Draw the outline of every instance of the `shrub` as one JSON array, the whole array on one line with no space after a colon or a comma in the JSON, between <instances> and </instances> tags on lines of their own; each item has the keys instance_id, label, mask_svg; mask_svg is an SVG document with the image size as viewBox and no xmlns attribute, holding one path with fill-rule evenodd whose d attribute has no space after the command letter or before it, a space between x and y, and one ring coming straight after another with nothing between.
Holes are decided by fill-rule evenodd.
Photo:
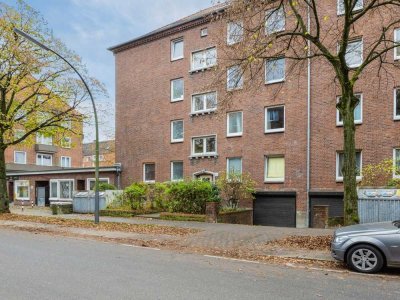
<instances>
[{"instance_id":1,"label":"shrub","mask_svg":"<svg viewBox=\"0 0 400 300\"><path fill-rule=\"evenodd\" d=\"M116 190L116 187L114 185L107 183L99 183L99 191L114 190Z\"/></svg>"},{"instance_id":2,"label":"shrub","mask_svg":"<svg viewBox=\"0 0 400 300\"><path fill-rule=\"evenodd\" d=\"M392 178L388 181L387 186L390 187L396 188L400 189L400 179L398 178Z\"/></svg>"},{"instance_id":3,"label":"shrub","mask_svg":"<svg viewBox=\"0 0 400 300\"><path fill-rule=\"evenodd\" d=\"M133 183L125 189L122 195L124 201L122 202L127 202L133 211L134 210L138 210L143 208L144 203L146 200L146 194L148 186L144 183Z\"/></svg>"}]
</instances>

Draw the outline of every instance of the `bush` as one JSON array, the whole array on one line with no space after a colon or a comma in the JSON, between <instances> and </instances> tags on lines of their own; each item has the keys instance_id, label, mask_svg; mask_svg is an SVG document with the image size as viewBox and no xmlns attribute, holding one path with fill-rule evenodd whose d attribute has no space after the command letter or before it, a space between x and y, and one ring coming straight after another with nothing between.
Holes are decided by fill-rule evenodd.
<instances>
[{"instance_id":1,"label":"bush","mask_svg":"<svg viewBox=\"0 0 400 300\"><path fill-rule=\"evenodd\" d=\"M398 178L392 178L388 181L387 186L390 187L396 188L400 189L400 179Z\"/></svg>"},{"instance_id":2,"label":"bush","mask_svg":"<svg viewBox=\"0 0 400 300\"><path fill-rule=\"evenodd\" d=\"M209 182L198 180L194 180L192 181L184 181L171 183L167 190L168 200L168 207L170 212L176 212L196 214L205 214L205 205L206 201L210 201L210 199L214 199L215 195L213 191L212 184Z\"/></svg>"},{"instance_id":3,"label":"bush","mask_svg":"<svg viewBox=\"0 0 400 300\"><path fill-rule=\"evenodd\" d=\"M370 164L365 166L362 170L362 180L359 185L362 187L380 187L391 186L391 184L396 184L393 180L394 166L392 159L386 159L377 164Z\"/></svg>"},{"instance_id":4,"label":"bush","mask_svg":"<svg viewBox=\"0 0 400 300\"><path fill-rule=\"evenodd\" d=\"M99 191L114 190L116 190L116 187L114 185L107 183L99 183Z\"/></svg>"}]
</instances>

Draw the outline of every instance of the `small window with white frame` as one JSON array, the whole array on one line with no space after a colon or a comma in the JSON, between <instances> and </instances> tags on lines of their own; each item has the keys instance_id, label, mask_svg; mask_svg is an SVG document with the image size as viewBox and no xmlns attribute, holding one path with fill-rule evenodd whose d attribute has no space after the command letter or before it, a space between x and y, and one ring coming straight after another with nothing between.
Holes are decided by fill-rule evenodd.
<instances>
[{"instance_id":1,"label":"small window with white frame","mask_svg":"<svg viewBox=\"0 0 400 300\"><path fill-rule=\"evenodd\" d=\"M155 181L155 163L145 163L143 166L143 181L149 183L154 183Z\"/></svg>"},{"instance_id":2,"label":"small window with white frame","mask_svg":"<svg viewBox=\"0 0 400 300\"><path fill-rule=\"evenodd\" d=\"M211 135L213 136L197 137L192 138L192 156L215 156L217 153L217 146L216 135Z\"/></svg>"},{"instance_id":3,"label":"small window with white frame","mask_svg":"<svg viewBox=\"0 0 400 300\"><path fill-rule=\"evenodd\" d=\"M38 153L36 157L36 164L42 166L52 166L52 155L50 154Z\"/></svg>"},{"instance_id":4,"label":"small window with white frame","mask_svg":"<svg viewBox=\"0 0 400 300\"><path fill-rule=\"evenodd\" d=\"M227 113L227 136L230 137L238 136L242 136L243 132L243 112L239 111L235 111L237 112L231 112Z\"/></svg>"},{"instance_id":5,"label":"small window with white frame","mask_svg":"<svg viewBox=\"0 0 400 300\"><path fill-rule=\"evenodd\" d=\"M25 151L14 151L14 163L19 164L26 164L27 159L27 155Z\"/></svg>"},{"instance_id":6,"label":"small window with white frame","mask_svg":"<svg viewBox=\"0 0 400 300\"><path fill-rule=\"evenodd\" d=\"M204 29L203 27L200 31L200 35L201 37L205 37L208 36L208 29L206 26Z\"/></svg>"},{"instance_id":7,"label":"small window with white frame","mask_svg":"<svg viewBox=\"0 0 400 300\"><path fill-rule=\"evenodd\" d=\"M25 134L27 132L23 129L16 129L14 133L14 139L17 140L21 139Z\"/></svg>"},{"instance_id":8,"label":"small window with white frame","mask_svg":"<svg viewBox=\"0 0 400 300\"><path fill-rule=\"evenodd\" d=\"M362 124L363 99L363 98L362 94L355 94L354 96L358 98L360 100L354 110L354 124ZM343 126L343 119L341 114L339 110L337 108L336 119L336 125L339 126ZM339 102L341 97L337 97L337 102Z\"/></svg>"},{"instance_id":9,"label":"small window with white frame","mask_svg":"<svg viewBox=\"0 0 400 300\"><path fill-rule=\"evenodd\" d=\"M192 98L192 114L211 112L216 110L217 106L217 93L215 92L208 92L210 93L197 94L193 95Z\"/></svg>"},{"instance_id":10,"label":"small window with white frame","mask_svg":"<svg viewBox=\"0 0 400 300\"><path fill-rule=\"evenodd\" d=\"M393 162L394 166L393 171L393 177L396 178L400 178L400 148L395 148L393 151Z\"/></svg>"},{"instance_id":11,"label":"small window with white frame","mask_svg":"<svg viewBox=\"0 0 400 300\"><path fill-rule=\"evenodd\" d=\"M360 66L363 62L363 41L362 39L358 39L349 42L346 51L345 57L346 63L349 68L356 68Z\"/></svg>"},{"instance_id":12,"label":"small window with white frame","mask_svg":"<svg viewBox=\"0 0 400 300\"><path fill-rule=\"evenodd\" d=\"M53 145L53 140L52 136L48 134L38 133L36 135L36 142L37 144L48 145Z\"/></svg>"},{"instance_id":13,"label":"small window with white frame","mask_svg":"<svg viewBox=\"0 0 400 300\"><path fill-rule=\"evenodd\" d=\"M207 69L212 67L216 65L217 63L217 52L216 47L212 47L207 49L198 51L192 53L191 66L191 71L197 71Z\"/></svg>"},{"instance_id":14,"label":"small window with white frame","mask_svg":"<svg viewBox=\"0 0 400 300\"><path fill-rule=\"evenodd\" d=\"M285 178L285 157L282 155L276 156L278 155L275 155L271 156L266 156L265 159L265 182L274 183L280 183L284 182Z\"/></svg>"},{"instance_id":15,"label":"small window with white frame","mask_svg":"<svg viewBox=\"0 0 400 300\"><path fill-rule=\"evenodd\" d=\"M228 179L233 176L238 176L242 175L242 158L240 157L234 157L232 158L227 158L227 177Z\"/></svg>"},{"instance_id":16,"label":"small window with white frame","mask_svg":"<svg viewBox=\"0 0 400 300\"><path fill-rule=\"evenodd\" d=\"M227 90L230 91L243 88L243 71L240 65L236 65L229 67L227 70Z\"/></svg>"},{"instance_id":17,"label":"small window with white frame","mask_svg":"<svg viewBox=\"0 0 400 300\"><path fill-rule=\"evenodd\" d=\"M229 45L233 45L242 41L243 39L244 28L243 27L243 22L239 21L235 21L237 22L229 22L227 25L227 44Z\"/></svg>"},{"instance_id":18,"label":"small window with white frame","mask_svg":"<svg viewBox=\"0 0 400 300\"><path fill-rule=\"evenodd\" d=\"M184 179L183 170L183 162L181 161L172 161L171 164L171 181L180 181Z\"/></svg>"},{"instance_id":19,"label":"small window with white frame","mask_svg":"<svg viewBox=\"0 0 400 300\"><path fill-rule=\"evenodd\" d=\"M60 143L62 148L66 148L68 149L72 147L72 139L69 137L62 137L61 139L61 143Z\"/></svg>"},{"instance_id":20,"label":"small window with white frame","mask_svg":"<svg viewBox=\"0 0 400 300\"><path fill-rule=\"evenodd\" d=\"M265 80L266 84L276 83L277 82L281 82L285 80L285 58L278 58L276 59L271 59L266 61L265 66Z\"/></svg>"},{"instance_id":21,"label":"small window with white frame","mask_svg":"<svg viewBox=\"0 0 400 300\"><path fill-rule=\"evenodd\" d=\"M285 30L285 14L283 6L278 8L275 8L267 11L266 13L265 28L265 33L268 35L275 33L280 32Z\"/></svg>"},{"instance_id":22,"label":"small window with white frame","mask_svg":"<svg viewBox=\"0 0 400 300\"><path fill-rule=\"evenodd\" d=\"M72 179L58 179L54 180L50 180L50 200L72 200L73 196L74 186L74 180Z\"/></svg>"},{"instance_id":23,"label":"small window with white frame","mask_svg":"<svg viewBox=\"0 0 400 300\"><path fill-rule=\"evenodd\" d=\"M396 88L395 90L394 88L394 120L400 120L400 88Z\"/></svg>"},{"instance_id":24,"label":"small window with white frame","mask_svg":"<svg viewBox=\"0 0 400 300\"><path fill-rule=\"evenodd\" d=\"M182 120L173 120L175 121L171 121L171 143L183 142L184 140L184 121Z\"/></svg>"},{"instance_id":25,"label":"small window with white frame","mask_svg":"<svg viewBox=\"0 0 400 300\"><path fill-rule=\"evenodd\" d=\"M284 104L279 106L267 107L265 109L265 133L268 133L281 132L285 131L285 108Z\"/></svg>"},{"instance_id":26,"label":"small window with white frame","mask_svg":"<svg viewBox=\"0 0 400 300\"><path fill-rule=\"evenodd\" d=\"M72 164L71 161L71 157L63 156L61 156L60 161L60 166L66 168L70 168Z\"/></svg>"},{"instance_id":27,"label":"small window with white frame","mask_svg":"<svg viewBox=\"0 0 400 300\"><path fill-rule=\"evenodd\" d=\"M178 60L184 58L184 42L183 38L179 38L171 41L171 60L173 61Z\"/></svg>"},{"instance_id":28,"label":"small window with white frame","mask_svg":"<svg viewBox=\"0 0 400 300\"><path fill-rule=\"evenodd\" d=\"M394 48L394 59L396 60L400 60L400 28L398 28L394 30L394 43L399 45L398 47Z\"/></svg>"},{"instance_id":29,"label":"small window with white frame","mask_svg":"<svg viewBox=\"0 0 400 300\"><path fill-rule=\"evenodd\" d=\"M30 200L30 195L29 180L17 180L15 181L14 182L14 191L16 200Z\"/></svg>"},{"instance_id":30,"label":"small window with white frame","mask_svg":"<svg viewBox=\"0 0 400 300\"><path fill-rule=\"evenodd\" d=\"M337 15L343 15L345 13L345 9L344 0L337 0ZM357 0L354 5L353 12L358 11L362 9L363 9L363 0Z\"/></svg>"},{"instance_id":31,"label":"small window with white frame","mask_svg":"<svg viewBox=\"0 0 400 300\"><path fill-rule=\"evenodd\" d=\"M344 157L344 153L340 151L336 153L336 181L343 181L343 175ZM362 169L362 152L360 151L356 151L356 179L361 181L362 177L361 171Z\"/></svg>"},{"instance_id":32,"label":"small window with white frame","mask_svg":"<svg viewBox=\"0 0 400 300\"><path fill-rule=\"evenodd\" d=\"M87 181L87 188L90 192L91 191L95 190L95 186L96 180L95 178L88 178ZM104 183L109 184L110 180L109 178L99 178L99 184L100 184Z\"/></svg>"},{"instance_id":33,"label":"small window with white frame","mask_svg":"<svg viewBox=\"0 0 400 300\"><path fill-rule=\"evenodd\" d=\"M171 80L171 102L173 102L180 101L184 99L184 80L183 78L179 78L177 79Z\"/></svg>"}]
</instances>

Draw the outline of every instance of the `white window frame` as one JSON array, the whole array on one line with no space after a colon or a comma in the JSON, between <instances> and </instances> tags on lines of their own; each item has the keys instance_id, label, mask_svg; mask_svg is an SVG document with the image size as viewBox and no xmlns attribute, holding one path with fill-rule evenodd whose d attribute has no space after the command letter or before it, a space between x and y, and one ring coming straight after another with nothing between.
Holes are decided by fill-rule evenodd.
<instances>
[{"instance_id":1,"label":"white window frame","mask_svg":"<svg viewBox=\"0 0 400 300\"><path fill-rule=\"evenodd\" d=\"M171 40L171 61L174 61L179 60L184 58L184 39L185 38L181 37L173 40ZM181 42L183 43L183 47L182 54L183 55L174 57L174 48L175 50L174 44Z\"/></svg>"},{"instance_id":2,"label":"white window frame","mask_svg":"<svg viewBox=\"0 0 400 300\"><path fill-rule=\"evenodd\" d=\"M269 11L266 11L265 18L265 34L268 35L269 35L280 32L285 31L286 23L286 17L283 5L282 7L278 8L279 7L267 10ZM269 17L267 17L272 15L270 14L277 13L281 13L283 10L283 16L284 24L282 29L277 29L270 31L269 31L267 22L268 24Z\"/></svg>"},{"instance_id":3,"label":"white window frame","mask_svg":"<svg viewBox=\"0 0 400 300\"><path fill-rule=\"evenodd\" d=\"M14 153L14 163L17 164L26 164L27 162L27 155L26 151L21 151L15 150ZM23 153L24 155L24 162L22 163L17 162L16 158L16 154L18 153Z\"/></svg>"},{"instance_id":4,"label":"white window frame","mask_svg":"<svg viewBox=\"0 0 400 300\"><path fill-rule=\"evenodd\" d=\"M70 168L72 165L72 161L71 157L67 156L61 156L60 159L60 166L64 168ZM66 160L70 161L69 162L69 165L67 166L63 166L63 159Z\"/></svg>"},{"instance_id":5,"label":"white window frame","mask_svg":"<svg viewBox=\"0 0 400 300\"><path fill-rule=\"evenodd\" d=\"M337 151L336 154L336 182L343 182L343 176L339 176L339 155L344 153L342 152L344 151ZM356 180L359 181L363 180L362 179L362 165L363 161L362 156L362 151L358 151L357 149L356 153L360 152L360 176L356 176Z\"/></svg>"},{"instance_id":6,"label":"white window frame","mask_svg":"<svg viewBox=\"0 0 400 300\"><path fill-rule=\"evenodd\" d=\"M20 139L24 134L25 136L26 131L23 129L16 129L14 133L14 139L16 140Z\"/></svg>"},{"instance_id":7,"label":"white window frame","mask_svg":"<svg viewBox=\"0 0 400 300\"><path fill-rule=\"evenodd\" d=\"M361 63L357 64L349 65L347 65L348 68L353 69L359 67L364 62L364 58L363 54L364 47L363 38L358 38L360 39L355 39L348 42L347 49L348 50L350 44L352 44L356 43L361 42ZM346 65L347 63L346 55L349 53L347 52L346 51L345 57ZM339 52L340 47L339 44L337 47L337 48Z\"/></svg>"},{"instance_id":8,"label":"white window frame","mask_svg":"<svg viewBox=\"0 0 400 300\"><path fill-rule=\"evenodd\" d=\"M204 37L208 36L208 27L203 27L205 28L201 28L200 33L200 37Z\"/></svg>"},{"instance_id":9,"label":"white window frame","mask_svg":"<svg viewBox=\"0 0 400 300\"><path fill-rule=\"evenodd\" d=\"M210 134L212 135L208 135L192 137L191 147L191 151L192 157L214 156L217 156L217 135L215 134ZM213 137L215 138L215 151L213 152L206 152L206 139ZM195 140L198 139L203 139L203 152L201 153L194 153L195 145Z\"/></svg>"},{"instance_id":10,"label":"white window frame","mask_svg":"<svg viewBox=\"0 0 400 300\"><path fill-rule=\"evenodd\" d=\"M75 183L74 179L51 179L49 183L49 191L50 197L49 195L49 200L59 201L60 200L68 200L72 201L73 199L73 195L74 191ZM72 182L72 185L71 198L61 198L60 195L60 183L63 182ZM57 197L51 197L52 195L52 183L55 182L57 183Z\"/></svg>"},{"instance_id":11,"label":"white window frame","mask_svg":"<svg viewBox=\"0 0 400 300\"><path fill-rule=\"evenodd\" d=\"M143 163L143 182L148 183L154 183L156 182L155 179L153 180L146 180L146 165L154 165L154 170L155 174L154 178L157 178L156 177L156 164L154 163L150 163L150 162L148 163Z\"/></svg>"},{"instance_id":12,"label":"white window frame","mask_svg":"<svg viewBox=\"0 0 400 300\"><path fill-rule=\"evenodd\" d=\"M72 147L72 138L70 137L62 137L60 143L62 148L69 149ZM66 141L67 139L68 141L68 142Z\"/></svg>"},{"instance_id":13,"label":"white window frame","mask_svg":"<svg viewBox=\"0 0 400 300\"><path fill-rule=\"evenodd\" d=\"M244 81L244 77L243 70L240 65L234 65L227 68L227 90L230 91L238 90L243 89ZM230 82L229 77L230 79L230 74L234 68L238 68L240 72L240 76L241 75L238 81L237 80L235 86L230 86Z\"/></svg>"},{"instance_id":14,"label":"white window frame","mask_svg":"<svg viewBox=\"0 0 400 300\"><path fill-rule=\"evenodd\" d=\"M18 180L14 181L14 191L15 199L18 200L30 200L30 184L29 180ZM18 197L18 193L17 192L19 184L19 183L23 183L27 184L28 190L28 197Z\"/></svg>"},{"instance_id":15,"label":"white window frame","mask_svg":"<svg viewBox=\"0 0 400 300\"><path fill-rule=\"evenodd\" d=\"M226 162L227 167L226 172L228 178L229 178L230 170L230 160L236 159L240 159L240 175L244 174L243 173L243 161L242 157L230 157L228 158L227 159L227 164Z\"/></svg>"},{"instance_id":16,"label":"white window frame","mask_svg":"<svg viewBox=\"0 0 400 300\"><path fill-rule=\"evenodd\" d=\"M233 137L242 136L243 134L243 126L244 128L243 119L243 111L232 111L227 113L227 137ZM230 133L229 128L230 130L229 126L230 116L232 114L237 114L235 113L240 113L241 115L241 123L242 127L240 132L234 133Z\"/></svg>"},{"instance_id":17,"label":"white window frame","mask_svg":"<svg viewBox=\"0 0 400 300\"><path fill-rule=\"evenodd\" d=\"M285 105L277 105L273 106L265 107L264 117L265 121L265 133L274 133L283 132L285 131L286 121L286 109ZM279 107L283 107L284 118L283 123L283 128L273 129L268 129L268 110L270 109L277 108Z\"/></svg>"},{"instance_id":18,"label":"white window frame","mask_svg":"<svg viewBox=\"0 0 400 300\"><path fill-rule=\"evenodd\" d=\"M231 46L232 45L239 43L243 41L243 21L232 21L227 23L227 45ZM231 32L231 27L234 26L240 26L241 29L239 33L240 35L240 39L236 40L235 38L237 37L236 35L232 35L232 33L236 33L236 30L235 32Z\"/></svg>"},{"instance_id":19,"label":"white window frame","mask_svg":"<svg viewBox=\"0 0 400 300\"><path fill-rule=\"evenodd\" d=\"M359 103L361 112L360 117L361 115L361 119L359 120L354 120L354 124L358 125L363 123L363 95L362 93L353 94L356 96L360 96L360 100ZM343 126L343 121L344 120L340 121L340 113L338 109L336 109L336 126ZM337 103L338 103L341 96L338 96L337 99Z\"/></svg>"},{"instance_id":20,"label":"white window frame","mask_svg":"<svg viewBox=\"0 0 400 300\"><path fill-rule=\"evenodd\" d=\"M182 119L178 119L180 120L175 120L171 121L171 143L180 143L184 141L184 120ZM174 139L174 123L176 123L177 122L182 122L182 131L183 137L180 139Z\"/></svg>"},{"instance_id":21,"label":"white window frame","mask_svg":"<svg viewBox=\"0 0 400 300\"><path fill-rule=\"evenodd\" d=\"M345 11L343 5L343 10L341 9L340 2L343 2L343 0L337 0L337 15L339 16L344 15ZM360 7L357 7L357 2L355 6L356 7L354 7L352 12L356 12L363 9L364 7L364 5L363 0L359 0L361 3L361 5L359 4Z\"/></svg>"},{"instance_id":22,"label":"white window frame","mask_svg":"<svg viewBox=\"0 0 400 300\"><path fill-rule=\"evenodd\" d=\"M201 50L199 50L191 52L191 59L190 68L191 68L190 72L192 72L204 70L209 69L217 65L217 48L214 46ZM204 58L203 58L205 62L207 61L206 56L207 58L206 52L211 50L214 49L215 51L215 64L202 66L198 68L193 68L194 63L193 62L194 54L201 53L203 53Z\"/></svg>"},{"instance_id":23,"label":"white window frame","mask_svg":"<svg viewBox=\"0 0 400 300\"><path fill-rule=\"evenodd\" d=\"M285 182L286 170L286 160L284 155L266 155L264 159L264 182L267 183L283 183ZM268 159L271 158L283 158L284 160L284 177L278 178L269 178L267 177L268 173Z\"/></svg>"},{"instance_id":24,"label":"white window frame","mask_svg":"<svg viewBox=\"0 0 400 300\"><path fill-rule=\"evenodd\" d=\"M271 84L275 83L284 82L286 78L286 59L283 57L279 57L281 58L270 59L266 60L265 63L265 75L264 73L265 79L265 84ZM281 78L271 80L267 80L268 69L267 66L268 63L273 61L277 61L278 60L284 60L284 64L283 77Z\"/></svg>"},{"instance_id":25,"label":"white window frame","mask_svg":"<svg viewBox=\"0 0 400 300\"><path fill-rule=\"evenodd\" d=\"M88 191L92 191L92 189L90 189L90 183L93 182L95 183L96 179L94 178L87 178L86 181L86 186ZM106 182L108 185L110 182L110 178L102 177L104 178L99 178L99 184L102 183Z\"/></svg>"},{"instance_id":26,"label":"white window frame","mask_svg":"<svg viewBox=\"0 0 400 300\"><path fill-rule=\"evenodd\" d=\"M395 88L394 91L394 98L393 115L393 119L396 120L400 120L400 115L398 115L396 114L397 106L397 94L398 90L400 93L400 86L399 88Z\"/></svg>"},{"instance_id":27,"label":"white window frame","mask_svg":"<svg viewBox=\"0 0 400 300\"><path fill-rule=\"evenodd\" d=\"M184 172L183 168L184 166L184 162L182 161L171 161L171 165L170 163L171 169L171 178L170 178L172 182L174 182L183 181L184 179ZM175 163L181 163L182 165L182 178L180 179L174 179L174 169L173 167Z\"/></svg>"},{"instance_id":28,"label":"white window frame","mask_svg":"<svg viewBox=\"0 0 400 300\"><path fill-rule=\"evenodd\" d=\"M41 133L37 133L36 136L36 142L37 144L48 145L53 145L53 136L50 135L46 136L46 135ZM50 143L47 141L51 140L51 142Z\"/></svg>"},{"instance_id":29,"label":"white window frame","mask_svg":"<svg viewBox=\"0 0 400 300\"><path fill-rule=\"evenodd\" d=\"M180 78L172 79L170 82L170 86L171 92L170 101L172 102L176 102L184 100L185 88L184 78L182 77ZM182 96L178 98L174 98L174 92L173 94L174 88L174 82L176 82L177 81L182 81L183 83L183 91Z\"/></svg>"},{"instance_id":30,"label":"white window frame","mask_svg":"<svg viewBox=\"0 0 400 300\"><path fill-rule=\"evenodd\" d=\"M218 105L218 95L216 91L213 91L209 92L195 94L192 94L191 99L192 97L191 104L191 114L199 114L212 112L216 110ZM216 107L208 109L206 107L207 102L206 100L206 96L209 94L215 94ZM202 110L195 111L194 108L195 108L194 101L194 97L197 97L195 96L200 96L202 97L203 105L204 109Z\"/></svg>"},{"instance_id":31,"label":"white window frame","mask_svg":"<svg viewBox=\"0 0 400 300\"><path fill-rule=\"evenodd\" d=\"M52 154L42 153L37 153L36 156L36 165L43 166L53 166L53 156ZM51 161L50 165L38 164L38 162L39 156L43 156L44 155L49 155L51 157ZM43 158L41 160L43 163Z\"/></svg>"},{"instance_id":32,"label":"white window frame","mask_svg":"<svg viewBox=\"0 0 400 300\"><path fill-rule=\"evenodd\" d=\"M400 60L400 28L395 28L394 31L394 39L393 39L395 44L399 44L399 46L394 48L394 60ZM397 51L395 50L399 50L399 54L397 56L396 53ZM397 33L398 39L396 39L396 32L399 32Z\"/></svg>"},{"instance_id":33,"label":"white window frame","mask_svg":"<svg viewBox=\"0 0 400 300\"><path fill-rule=\"evenodd\" d=\"M400 178L400 173L398 176L396 173L396 151L400 151L400 148L394 148L393 151L393 178Z\"/></svg>"}]
</instances>

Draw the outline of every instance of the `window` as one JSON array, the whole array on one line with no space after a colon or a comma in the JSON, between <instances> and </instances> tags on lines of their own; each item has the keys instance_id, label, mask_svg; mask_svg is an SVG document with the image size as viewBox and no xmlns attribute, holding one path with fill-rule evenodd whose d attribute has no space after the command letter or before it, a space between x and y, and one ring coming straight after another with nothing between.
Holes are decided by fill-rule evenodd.
<instances>
[{"instance_id":1,"label":"window","mask_svg":"<svg viewBox=\"0 0 400 300\"><path fill-rule=\"evenodd\" d=\"M285 160L284 156L267 156L265 160L265 182L284 182L285 174Z\"/></svg>"},{"instance_id":2,"label":"window","mask_svg":"<svg viewBox=\"0 0 400 300\"><path fill-rule=\"evenodd\" d=\"M95 178L88 178L87 181L87 188L89 191L93 191L95 188L95 182L96 182ZM109 183L109 178L99 178L99 184L104 183L110 184Z\"/></svg>"},{"instance_id":3,"label":"window","mask_svg":"<svg viewBox=\"0 0 400 300\"><path fill-rule=\"evenodd\" d=\"M208 36L208 28L202 28L200 31L200 35L201 37L205 37Z\"/></svg>"},{"instance_id":4,"label":"window","mask_svg":"<svg viewBox=\"0 0 400 300\"><path fill-rule=\"evenodd\" d=\"M338 181L342 181L343 179L343 172L342 172L344 161L344 153L342 152L337 152L336 167L336 180ZM361 152L362 151L357 151L356 154L356 170L357 180L361 180L362 157Z\"/></svg>"},{"instance_id":5,"label":"window","mask_svg":"<svg viewBox=\"0 0 400 300\"><path fill-rule=\"evenodd\" d=\"M229 179L230 175L230 174L241 175L242 173L242 158L228 158L227 161L227 176Z\"/></svg>"},{"instance_id":6,"label":"window","mask_svg":"<svg viewBox=\"0 0 400 300\"><path fill-rule=\"evenodd\" d=\"M193 95L192 98L192 112L193 114L205 112L209 112L215 110L217 106L217 93L215 92L212 92L208 93Z\"/></svg>"},{"instance_id":7,"label":"window","mask_svg":"<svg viewBox=\"0 0 400 300\"><path fill-rule=\"evenodd\" d=\"M65 179L61 180L50 180L50 200L72 200L73 196L74 182L74 180L70 179Z\"/></svg>"},{"instance_id":8,"label":"window","mask_svg":"<svg viewBox=\"0 0 400 300\"><path fill-rule=\"evenodd\" d=\"M232 45L242 41L243 37L243 22L229 22L227 26L227 43L228 45Z\"/></svg>"},{"instance_id":9,"label":"window","mask_svg":"<svg viewBox=\"0 0 400 300\"><path fill-rule=\"evenodd\" d=\"M62 137L61 142L61 147L66 148L71 148L72 142L71 138L69 137Z\"/></svg>"},{"instance_id":10,"label":"window","mask_svg":"<svg viewBox=\"0 0 400 300\"><path fill-rule=\"evenodd\" d=\"M48 154L42 154L38 153L37 155L36 162L37 165L46 166L52 166L52 155Z\"/></svg>"},{"instance_id":11,"label":"window","mask_svg":"<svg viewBox=\"0 0 400 300\"><path fill-rule=\"evenodd\" d=\"M181 161L174 161L172 162L171 163L171 181L176 181L183 180L183 162Z\"/></svg>"},{"instance_id":12,"label":"window","mask_svg":"<svg viewBox=\"0 0 400 300\"><path fill-rule=\"evenodd\" d=\"M184 138L184 121L182 120L177 120L175 121L171 121L171 141L172 143L179 142L183 142Z\"/></svg>"},{"instance_id":13,"label":"window","mask_svg":"<svg viewBox=\"0 0 400 300\"><path fill-rule=\"evenodd\" d=\"M101 155L100 153L99 158L99 162L104 161L104 155ZM91 158L91 159L94 163L96 159L96 155L92 155Z\"/></svg>"},{"instance_id":14,"label":"window","mask_svg":"<svg viewBox=\"0 0 400 300\"><path fill-rule=\"evenodd\" d=\"M60 166L63 167L71 167L71 157L61 156L60 162Z\"/></svg>"},{"instance_id":15,"label":"window","mask_svg":"<svg viewBox=\"0 0 400 300\"><path fill-rule=\"evenodd\" d=\"M345 12L344 0L338 0L337 3L337 14L339 15L343 15ZM363 0L357 0L354 7L352 11L357 11L363 9Z\"/></svg>"},{"instance_id":16,"label":"window","mask_svg":"<svg viewBox=\"0 0 400 300\"><path fill-rule=\"evenodd\" d=\"M143 169L144 167L143 174L144 182L155 182L155 164L153 163L145 163Z\"/></svg>"},{"instance_id":17,"label":"window","mask_svg":"<svg viewBox=\"0 0 400 300\"><path fill-rule=\"evenodd\" d=\"M238 65L234 65L236 66L232 66L227 69L227 88L230 92L230 90L239 89L243 87L243 75L241 67Z\"/></svg>"},{"instance_id":18,"label":"window","mask_svg":"<svg viewBox=\"0 0 400 300\"><path fill-rule=\"evenodd\" d=\"M30 194L29 185L29 181L27 180L16 180L14 183L14 192L17 200L30 200Z\"/></svg>"},{"instance_id":19,"label":"window","mask_svg":"<svg viewBox=\"0 0 400 300\"><path fill-rule=\"evenodd\" d=\"M180 79L171 80L171 102L179 101L184 99L184 82L183 78L178 78Z\"/></svg>"},{"instance_id":20,"label":"window","mask_svg":"<svg viewBox=\"0 0 400 300\"><path fill-rule=\"evenodd\" d=\"M265 74L265 79L266 83L270 83L281 82L285 80L285 59L283 58L277 58L279 59L268 60L266 61Z\"/></svg>"},{"instance_id":21,"label":"window","mask_svg":"<svg viewBox=\"0 0 400 300\"><path fill-rule=\"evenodd\" d=\"M279 7L281 8L277 8L267 11L266 16L266 20L265 25L266 33L267 35L286 30L285 29L285 16L284 7Z\"/></svg>"},{"instance_id":22,"label":"window","mask_svg":"<svg viewBox=\"0 0 400 300\"><path fill-rule=\"evenodd\" d=\"M215 47L204 50L195 52L192 53L191 67L191 71L201 70L204 69L209 68L216 65L217 61L217 54L216 49Z\"/></svg>"},{"instance_id":23,"label":"window","mask_svg":"<svg viewBox=\"0 0 400 300\"><path fill-rule=\"evenodd\" d=\"M357 124L361 124L362 122L362 98L363 100L362 94L355 94L355 98L356 96L359 100L359 102L357 105L354 110L354 123ZM337 126L343 126L343 119L341 114L337 108L337 123L336 121ZM339 102L341 97L338 97L337 102Z\"/></svg>"},{"instance_id":24,"label":"window","mask_svg":"<svg viewBox=\"0 0 400 300\"><path fill-rule=\"evenodd\" d=\"M53 141L52 136L47 134L37 133L36 138L36 142L37 144L48 145L53 145Z\"/></svg>"},{"instance_id":25,"label":"window","mask_svg":"<svg viewBox=\"0 0 400 300\"><path fill-rule=\"evenodd\" d=\"M232 112L227 114L227 136L241 136L243 132L243 113L241 112Z\"/></svg>"},{"instance_id":26,"label":"window","mask_svg":"<svg viewBox=\"0 0 400 300\"><path fill-rule=\"evenodd\" d=\"M400 28L394 30L394 41L396 44L400 44ZM394 49L394 59L396 60L400 59L400 46L399 46L395 48Z\"/></svg>"},{"instance_id":27,"label":"window","mask_svg":"<svg viewBox=\"0 0 400 300\"><path fill-rule=\"evenodd\" d=\"M394 119L396 120L400 120L400 88L398 88L394 90Z\"/></svg>"},{"instance_id":28,"label":"window","mask_svg":"<svg viewBox=\"0 0 400 300\"><path fill-rule=\"evenodd\" d=\"M175 40L171 41L171 59L172 61L184 58L184 43L183 38L182 38Z\"/></svg>"},{"instance_id":29,"label":"window","mask_svg":"<svg viewBox=\"0 0 400 300\"><path fill-rule=\"evenodd\" d=\"M216 137L214 134L213 136L201 137L197 137L192 139L192 155L197 156L217 155L216 154Z\"/></svg>"},{"instance_id":30,"label":"window","mask_svg":"<svg viewBox=\"0 0 400 300\"><path fill-rule=\"evenodd\" d=\"M361 65L363 61L363 41L361 40L354 40L356 41L349 42L345 56L346 63L349 68L355 68Z\"/></svg>"},{"instance_id":31,"label":"window","mask_svg":"<svg viewBox=\"0 0 400 300\"><path fill-rule=\"evenodd\" d=\"M26 152L24 151L14 151L14 163L19 164L26 164Z\"/></svg>"},{"instance_id":32,"label":"window","mask_svg":"<svg viewBox=\"0 0 400 300\"><path fill-rule=\"evenodd\" d=\"M66 130L67 129L71 130L72 128L72 122L71 120L67 120L62 122L62 128L63 126Z\"/></svg>"},{"instance_id":33,"label":"window","mask_svg":"<svg viewBox=\"0 0 400 300\"><path fill-rule=\"evenodd\" d=\"M285 107L283 106L277 106L273 107L266 107L265 110L265 131L266 133L277 132L283 132L285 129Z\"/></svg>"},{"instance_id":34,"label":"window","mask_svg":"<svg viewBox=\"0 0 400 300\"><path fill-rule=\"evenodd\" d=\"M398 149L394 149L393 157L394 167L394 172L393 177L398 178L400 178L400 148L396 148Z\"/></svg>"},{"instance_id":35,"label":"window","mask_svg":"<svg viewBox=\"0 0 400 300\"><path fill-rule=\"evenodd\" d=\"M16 129L14 135L15 140L17 140L23 137L25 134L26 133L25 130L21 129Z\"/></svg>"}]
</instances>

